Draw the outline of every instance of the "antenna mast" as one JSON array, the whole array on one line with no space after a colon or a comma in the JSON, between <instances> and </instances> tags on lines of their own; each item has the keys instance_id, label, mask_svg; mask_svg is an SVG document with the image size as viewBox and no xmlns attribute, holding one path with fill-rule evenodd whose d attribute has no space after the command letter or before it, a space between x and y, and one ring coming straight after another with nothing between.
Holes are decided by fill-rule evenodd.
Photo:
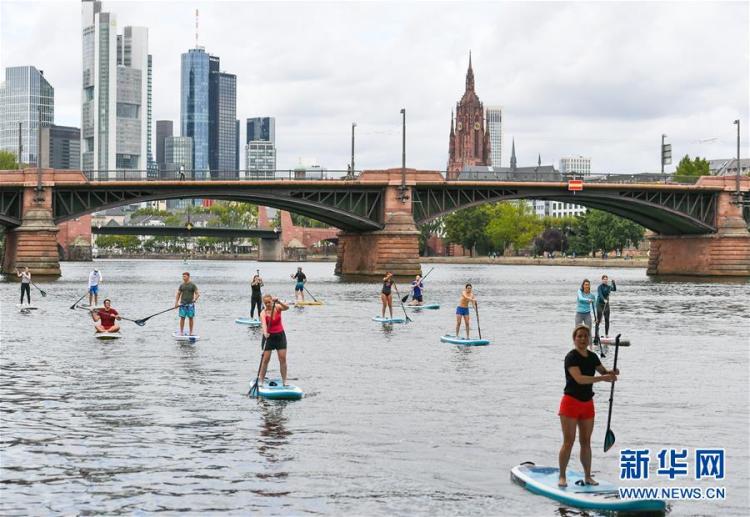
<instances>
[{"instance_id":1,"label":"antenna mast","mask_svg":"<svg viewBox=\"0 0 750 517\"><path fill-rule=\"evenodd\" d=\"M195 48L199 47L198 43L199 39L199 11L197 8L195 11Z\"/></svg>"}]
</instances>

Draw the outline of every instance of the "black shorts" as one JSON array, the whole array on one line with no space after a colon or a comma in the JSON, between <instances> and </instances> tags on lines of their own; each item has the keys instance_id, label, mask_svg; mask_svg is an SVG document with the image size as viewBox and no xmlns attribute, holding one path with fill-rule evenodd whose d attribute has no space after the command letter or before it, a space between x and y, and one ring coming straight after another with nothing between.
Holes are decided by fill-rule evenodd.
<instances>
[{"instance_id":1,"label":"black shorts","mask_svg":"<svg viewBox=\"0 0 750 517\"><path fill-rule=\"evenodd\" d=\"M272 334L266 339L265 344L265 351L280 350L287 350L287 342L285 332L280 332L282 333Z\"/></svg>"},{"instance_id":2,"label":"black shorts","mask_svg":"<svg viewBox=\"0 0 750 517\"><path fill-rule=\"evenodd\" d=\"M423 296L421 295L415 295L414 297L413 295L413 300L417 301L421 303L423 302Z\"/></svg>"}]
</instances>

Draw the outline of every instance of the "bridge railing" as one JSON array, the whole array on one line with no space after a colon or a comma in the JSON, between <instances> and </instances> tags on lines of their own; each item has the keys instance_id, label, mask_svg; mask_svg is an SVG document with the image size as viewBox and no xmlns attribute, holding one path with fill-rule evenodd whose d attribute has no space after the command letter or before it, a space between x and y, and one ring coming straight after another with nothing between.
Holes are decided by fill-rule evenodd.
<instances>
[{"instance_id":1,"label":"bridge railing","mask_svg":"<svg viewBox=\"0 0 750 517\"><path fill-rule=\"evenodd\" d=\"M337 180L356 179L358 174L351 175L348 170L296 170L292 169L264 171L224 170L215 171L197 170L169 170L163 171L123 169L115 170L82 170L89 181L264 181L319 180L326 181Z\"/></svg>"}]
</instances>

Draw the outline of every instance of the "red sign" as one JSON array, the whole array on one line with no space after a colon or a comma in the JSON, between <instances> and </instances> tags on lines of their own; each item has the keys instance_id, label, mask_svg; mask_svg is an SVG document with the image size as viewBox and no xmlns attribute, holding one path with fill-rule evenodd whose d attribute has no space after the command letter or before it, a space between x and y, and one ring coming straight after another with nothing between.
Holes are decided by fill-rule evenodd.
<instances>
[{"instance_id":1,"label":"red sign","mask_svg":"<svg viewBox=\"0 0 750 517\"><path fill-rule=\"evenodd\" d=\"M583 189L583 180L569 180L568 183L568 190L571 191L582 191Z\"/></svg>"}]
</instances>

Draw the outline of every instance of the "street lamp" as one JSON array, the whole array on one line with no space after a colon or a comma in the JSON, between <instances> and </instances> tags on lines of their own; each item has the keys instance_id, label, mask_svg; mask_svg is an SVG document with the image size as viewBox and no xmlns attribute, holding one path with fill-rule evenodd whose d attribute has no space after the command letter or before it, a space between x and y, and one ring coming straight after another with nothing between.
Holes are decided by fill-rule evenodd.
<instances>
[{"instance_id":1,"label":"street lamp","mask_svg":"<svg viewBox=\"0 0 750 517\"><path fill-rule=\"evenodd\" d=\"M354 156L355 150L355 132L356 124L354 121L352 124L351 147L351 164L350 177L353 178L355 174L355 160Z\"/></svg>"},{"instance_id":2,"label":"street lamp","mask_svg":"<svg viewBox=\"0 0 750 517\"><path fill-rule=\"evenodd\" d=\"M733 123L737 125L737 144L736 167L737 167L736 174L736 197L738 204L741 200L740 181L741 168L740 155L740 120L736 119Z\"/></svg>"},{"instance_id":3,"label":"street lamp","mask_svg":"<svg viewBox=\"0 0 750 517\"><path fill-rule=\"evenodd\" d=\"M406 159L405 144L406 146L406 124L405 120L406 112L405 108L403 108L399 111L402 115L402 179L401 184L399 188L399 198L403 204L408 200L408 196L406 193L405 169Z\"/></svg>"}]
</instances>

